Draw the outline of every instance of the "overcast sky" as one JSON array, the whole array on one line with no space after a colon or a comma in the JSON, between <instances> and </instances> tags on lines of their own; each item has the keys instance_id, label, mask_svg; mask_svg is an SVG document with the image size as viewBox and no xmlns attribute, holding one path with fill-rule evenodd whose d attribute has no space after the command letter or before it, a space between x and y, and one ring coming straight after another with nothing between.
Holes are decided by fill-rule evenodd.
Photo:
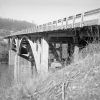
<instances>
[{"instance_id":1,"label":"overcast sky","mask_svg":"<svg viewBox=\"0 0 100 100\"><path fill-rule=\"evenodd\" d=\"M66 17L72 15L82 12L90 10L97 8L100 8L100 0L0 0L0 16L6 18L11 18L19 20L24 20L32 22L32 21L37 24L42 24L50 21L57 20L57 19Z\"/></svg>"}]
</instances>

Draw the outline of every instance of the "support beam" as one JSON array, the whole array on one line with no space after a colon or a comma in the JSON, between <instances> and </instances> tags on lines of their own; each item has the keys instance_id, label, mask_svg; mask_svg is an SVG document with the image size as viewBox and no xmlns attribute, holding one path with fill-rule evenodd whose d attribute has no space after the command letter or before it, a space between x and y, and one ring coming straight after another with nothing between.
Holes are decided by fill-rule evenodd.
<instances>
[{"instance_id":1,"label":"support beam","mask_svg":"<svg viewBox=\"0 0 100 100\"><path fill-rule=\"evenodd\" d=\"M11 52L12 42L10 37L9 40L9 66L12 65L11 62L12 61L11 58Z\"/></svg>"}]
</instances>

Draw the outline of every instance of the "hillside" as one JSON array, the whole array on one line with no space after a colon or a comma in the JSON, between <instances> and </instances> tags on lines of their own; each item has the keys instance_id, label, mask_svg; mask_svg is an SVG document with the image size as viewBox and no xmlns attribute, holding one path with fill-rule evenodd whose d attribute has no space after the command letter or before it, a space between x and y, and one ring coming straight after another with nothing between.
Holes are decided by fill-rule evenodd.
<instances>
[{"instance_id":1,"label":"hillside","mask_svg":"<svg viewBox=\"0 0 100 100\"><path fill-rule=\"evenodd\" d=\"M0 19L0 36L2 36L9 35L11 31L12 32L20 31L27 28L34 27L35 25L35 24L27 22L28 21L20 21L11 19L1 18Z\"/></svg>"}]
</instances>

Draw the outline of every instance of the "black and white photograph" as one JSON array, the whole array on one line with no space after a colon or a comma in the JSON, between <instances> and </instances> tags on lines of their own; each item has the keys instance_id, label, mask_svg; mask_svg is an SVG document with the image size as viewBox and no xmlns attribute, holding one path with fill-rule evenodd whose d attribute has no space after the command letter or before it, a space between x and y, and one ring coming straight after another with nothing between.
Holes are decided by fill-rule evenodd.
<instances>
[{"instance_id":1,"label":"black and white photograph","mask_svg":"<svg viewBox=\"0 0 100 100\"><path fill-rule=\"evenodd\" d=\"M0 100L100 100L100 0L0 0Z\"/></svg>"}]
</instances>

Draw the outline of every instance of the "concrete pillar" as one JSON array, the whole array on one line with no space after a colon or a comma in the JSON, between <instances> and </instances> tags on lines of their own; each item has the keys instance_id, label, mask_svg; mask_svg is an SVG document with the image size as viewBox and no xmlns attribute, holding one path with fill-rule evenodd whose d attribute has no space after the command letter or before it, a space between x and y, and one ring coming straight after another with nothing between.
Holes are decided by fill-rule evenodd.
<instances>
[{"instance_id":1,"label":"concrete pillar","mask_svg":"<svg viewBox=\"0 0 100 100\"><path fill-rule=\"evenodd\" d=\"M9 66L14 66L14 65L15 53L16 55L15 51L12 50L12 43L13 39L11 38L9 38Z\"/></svg>"},{"instance_id":2,"label":"concrete pillar","mask_svg":"<svg viewBox=\"0 0 100 100\"><path fill-rule=\"evenodd\" d=\"M73 62L76 63L79 61L79 48L80 47L76 46L74 48L73 58Z\"/></svg>"},{"instance_id":3,"label":"concrete pillar","mask_svg":"<svg viewBox=\"0 0 100 100\"><path fill-rule=\"evenodd\" d=\"M18 56L19 51L20 41L17 37L16 39L16 48L17 46L16 50L18 50L16 52L14 65L14 78L15 82L19 83L19 76L20 78L19 73L19 54Z\"/></svg>"},{"instance_id":4,"label":"concrete pillar","mask_svg":"<svg viewBox=\"0 0 100 100\"><path fill-rule=\"evenodd\" d=\"M9 38L9 65L11 65L11 38Z\"/></svg>"},{"instance_id":5,"label":"concrete pillar","mask_svg":"<svg viewBox=\"0 0 100 100\"><path fill-rule=\"evenodd\" d=\"M38 39L37 43L38 47L37 53L38 59L38 64L39 72L37 73L41 73L41 60L43 59L41 57L42 53L41 55L42 51L42 48L40 43Z\"/></svg>"},{"instance_id":6,"label":"concrete pillar","mask_svg":"<svg viewBox=\"0 0 100 100\"><path fill-rule=\"evenodd\" d=\"M16 50L18 51L13 51L12 48L12 40L14 39L9 38L9 69L13 71L13 74L14 82L17 82L18 80L18 63L19 65L18 57L19 45L19 41L17 37L16 39L16 48L17 46Z\"/></svg>"},{"instance_id":7,"label":"concrete pillar","mask_svg":"<svg viewBox=\"0 0 100 100\"><path fill-rule=\"evenodd\" d=\"M41 57L42 55L41 62L41 74L44 76L46 76L48 72L48 64L49 50L49 45L47 41L43 38L41 41L42 42L41 47L42 45L42 52Z\"/></svg>"}]
</instances>

